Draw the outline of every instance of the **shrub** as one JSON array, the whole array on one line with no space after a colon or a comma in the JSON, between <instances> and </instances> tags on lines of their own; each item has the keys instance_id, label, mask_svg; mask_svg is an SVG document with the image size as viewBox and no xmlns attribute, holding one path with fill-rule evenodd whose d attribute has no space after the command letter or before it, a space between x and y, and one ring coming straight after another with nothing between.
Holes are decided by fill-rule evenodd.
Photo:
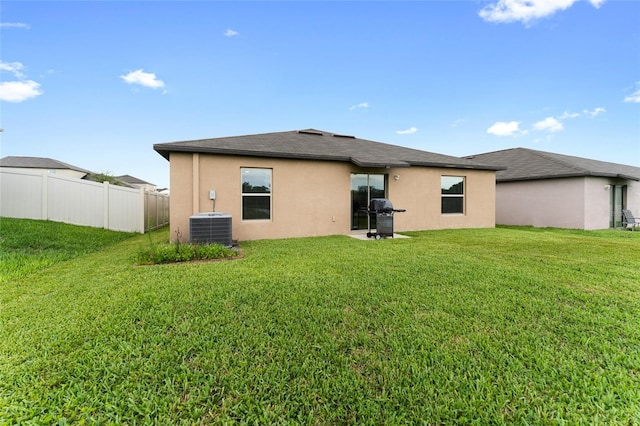
<instances>
[{"instance_id":1,"label":"shrub","mask_svg":"<svg viewBox=\"0 0 640 426\"><path fill-rule=\"evenodd\" d=\"M237 251L218 244L201 245L188 243L168 243L166 244L151 245L140 250L136 257L136 263L142 265L162 264L166 263L181 262L197 260L209 260L233 257L237 255Z\"/></svg>"}]
</instances>

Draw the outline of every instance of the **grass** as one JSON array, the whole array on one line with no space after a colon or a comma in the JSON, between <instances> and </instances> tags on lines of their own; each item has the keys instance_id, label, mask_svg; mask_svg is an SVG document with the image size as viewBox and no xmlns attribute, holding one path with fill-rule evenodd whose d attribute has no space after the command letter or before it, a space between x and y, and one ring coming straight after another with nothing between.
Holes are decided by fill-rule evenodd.
<instances>
[{"instance_id":1,"label":"grass","mask_svg":"<svg viewBox=\"0 0 640 426\"><path fill-rule=\"evenodd\" d=\"M202 260L215 260L235 258L239 256L239 251L217 244L171 243L154 244L152 241L149 246L140 249L135 258L137 265L153 265L180 262L186 262Z\"/></svg>"},{"instance_id":2,"label":"grass","mask_svg":"<svg viewBox=\"0 0 640 426\"><path fill-rule=\"evenodd\" d=\"M133 267L136 252L149 241L147 236L136 236L11 280L0 281L0 424L224 424L228 423L287 424L640 424L640 233L617 231L588 232L525 228L413 232L410 239L363 241L339 237L243 242L244 259L226 262ZM167 241L167 229L151 234L155 242Z\"/></svg>"},{"instance_id":3,"label":"grass","mask_svg":"<svg viewBox=\"0 0 640 426\"><path fill-rule=\"evenodd\" d=\"M122 241L131 237L136 234L117 232L96 228L69 225L64 223L10 218L0 218L0 282L23 277L33 272L80 255L98 251L109 245Z\"/></svg>"}]
</instances>

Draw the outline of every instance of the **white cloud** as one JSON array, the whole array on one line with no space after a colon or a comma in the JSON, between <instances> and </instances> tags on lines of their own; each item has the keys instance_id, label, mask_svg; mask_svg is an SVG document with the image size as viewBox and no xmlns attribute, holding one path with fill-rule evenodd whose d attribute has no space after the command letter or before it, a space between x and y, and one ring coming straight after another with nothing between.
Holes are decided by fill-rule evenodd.
<instances>
[{"instance_id":1,"label":"white cloud","mask_svg":"<svg viewBox=\"0 0 640 426\"><path fill-rule=\"evenodd\" d=\"M20 78L24 77L22 70L24 67L22 63L18 62L11 62L13 63L4 62L0 61L0 71L6 71L12 73L16 78Z\"/></svg>"},{"instance_id":2,"label":"white cloud","mask_svg":"<svg viewBox=\"0 0 640 426\"><path fill-rule=\"evenodd\" d=\"M586 109L579 113L574 113L565 111L562 115L555 117L559 120L572 119L585 116L589 118L593 118L608 111L602 107L597 107L590 111Z\"/></svg>"},{"instance_id":3,"label":"white cloud","mask_svg":"<svg viewBox=\"0 0 640 426\"><path fill-rule=\"evenodd\" d=\"M548 117L534 124L534 129L542 131L546 131L554 133L564 130L564 126L563 123L552 117Z\"/></svg>"},{"instance_id":4,"label":"white cloud","mask_svg":"<svg viewBox=\"0 0 640 426\"><path fill-rule=\"evenodd\" d=\"M10 102L21 102L41 95L43 92L40 88L40 83L32 80L24 80L25 76L23 72L24 67L22 63L18 62L4 62L0 61L0 72L10 72L17 81L5 81L0 84L0 100Z\"/></svg>"},{"instance_id":5,"label":"white cloud","mask_svg":"<svg viewBox=\"0 0 640 426\"><path fill-rule=\"evenodd\" d=\"M602 107L598 107L593 110L594 111L585 110L582 112L586 115L592 118L597 116L607 111L606 110L606 109Z\"/></svg>"},{"instance_id":6,"label":"white cloud","mask_svg":"<svg viewBox=\"0 0 640 426\"><path fill-rule=\"evenodd\" d=\"M349 109L349 110L362 109L367 109L369 106L368 102L363 102L356 105L351 106Z\"/></svg>"},{"instance_id":7,"label":"white cloud","mask_svg":"<svg viewBox=\"0 0 640 426\"><path fill-rule=\"evenodd\" d=\"M528 132L525 130L520 130L519 127L520 122L512 121L510 122L497 122L487 129L487 133L492 134L498 136L514 136L520 134L525 134Z\"/></svg>"},{"instance_id":8,"label":"white cloud","mask_svg":"<svg viewBox=\"0 0 640 426\"><path fill-rule=\"evenodd\" d=\"M162 88L166 85L162 80L157 79L156 75L153 73L145 73L142 68L138 70L134 71L119 77L129 84L136 84L155 89Z\"/></svg>"},{"instance_id":9,"label":"white cloud","mask_svg":"<svg viewBox=\"0 0 640 426\"><path fill-rule=\"evenodd\" d=\"M640 82L637 82L636 85L637 90L630 95L624 98L624 102L633 103L640 103Z\"/></svg>"},{"instance_id":10,"label":"white cloud","mask_svg":"<svg viewBox=\"0 0 640 426\"><path fill-rule=\"evenodd\" d=\"M557 118L561 120L572 118L575 118L580 117L580 113L570 113L565 111L562 115Z\"/></svg>"},{"instance_id":11,"label":"white cloud","mask_svg":"<svg viewBox=\"0 0 640 426\"><path fill-rule=\"evenodd\" d=\"M397 134L405 135L406 134L414 134L419 130L415 127L411 127L411 128L405 130L401 130L394 132Z\"/></svg>"},{"instance_id":12,"label":"white cloud","mask_svg":"<svg viewBox=\"0 0 640 426\"><path fill-rule=\"evenodd\" d=\"M565 10L572 6L578 0L498 0L498 2L485 7L479 12L479 16L488 22L507 23L520 21L526 24L536 20L550 16L559 11ZM599 8L606 0L589 0L594 8Z\"/></svg>"},{"instance_id":13,"label":"white cloud","mask_svg":"<svg viewBox=\"0 0 640 426\"><path fill-rule=\"evenodd\" d=\"M0 27L3 28L11 28L30 29L31 27L29 24L13 22L2 22L4 23L0 23Z\"/></svg>"},{"instance_id":14,"label":"white cloud","mask_svg":"<svg viewBox=\"0 0 640 426\"><path fill-rule=\"evenodd\" d=\"M227 37L234 37L239 35L239 32L236 31L231 29L227 29L224 34Z\"/></svg>"},{"instance_id":15,"label":"white cloud","mask_svg":"<svg viewBox=\"0 0 640 426\"><path fill-rule=\"evenodd\" d=\"M41 95L43 91L39 89L40 84L31 80L25 81L12 81L0 83L0 100L10 102L21 102Z\"/></svg>"},{"instance_id":16,"label":"white cloud","mask_svg":"<svg viewBox=\"0 0 640 426\"><path fill-rule=\"evenodd\" d=\"M561 115L554 117L548 117L533 124L533 130L540 131L544 131L550 133L556 133L565 130L563 121L580 117L590 118L594 118L606 112L606 109L602 107L597 107L592 110L585 109L581 113L564 111ZM512 136L529 134L527 130L521 130L519 127L520 123L515 121L509 122L497 122L488 129L487 133L499 136Z\"/></svg>"}]
</instances>

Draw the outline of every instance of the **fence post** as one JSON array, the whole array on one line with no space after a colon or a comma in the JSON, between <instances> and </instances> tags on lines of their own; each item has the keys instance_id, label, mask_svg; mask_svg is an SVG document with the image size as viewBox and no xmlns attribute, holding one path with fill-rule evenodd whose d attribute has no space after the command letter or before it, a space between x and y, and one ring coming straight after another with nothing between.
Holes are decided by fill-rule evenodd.
<instances>
[{"instance_id":1,"label":"fence post","mask_svg":"<svg viewBox=\"0 0 640 426\"><path fill-rule=\"evenodd\" d=\"M140 187L139 190L140 197L139 198L139 205L140 211L139 218L140 221L138 225L139 233L144 234L145 232L145 225L146 221L145 214L145 209L146 195L144 187Z\"/></svg>"},{"instance_id":2,"label":"fence post","mask_svg":"<svg viewBox=\"0 0 640 426\"><path fill-rule=\"evenodd\" d=\"M48 213L48 197L49 193L48 176L48 171L42 171L42 195L41 204L42 202L41 211L41 220L49 220Z\"/></svg>"},{"instance_id":3,"label":"fence post","mask_svg":"<svg viewBox=\"0 0 640 426\"><path fill-rule=\"evenodd\" d=\"M110 187L108 181L103 181L103 229L109 229L110 223L109 212L110 208L109 203L109 197Z\"/></svg>"},{"instance_id":4,"label":"fence post","mask_svg":"<svg viewBox=\"0 0 640 426\"><path fill-rule=\"evenodd\" d=\"M153 197L155 201L154 205L156 206L156 210L155 214L156 220L154 226L157 228L161 227L160 226L160 208L159 210L160 202L160 196L157 192L153 194Z\"/></svg>"}]
</instances>

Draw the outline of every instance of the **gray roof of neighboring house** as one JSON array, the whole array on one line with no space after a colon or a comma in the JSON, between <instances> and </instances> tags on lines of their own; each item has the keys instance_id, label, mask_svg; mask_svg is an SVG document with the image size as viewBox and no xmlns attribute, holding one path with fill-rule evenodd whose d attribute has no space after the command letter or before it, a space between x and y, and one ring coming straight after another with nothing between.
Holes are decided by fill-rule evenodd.
<instances>
[{"instance_id":1,"label":"gray roof of neighboring house","mask_svg":"<svg viewBox=\"0 0 640 426\"><path fill-rule=\"evenodd\" d=\"M490 164L506 166L506 170L496 172L496 182L532 180L571 177L592 176L628 179L640 181L640 167L619 164L578 157L534 150L525 148L514 148L469 156L465 158Z\"/></svg>"},{"instance_id":2,"label":"gray roof of neighboring house","mask_svg":"<svg viewBox=\"0 0 640 426\"><path fill-rule=\"evenodd\" d=\"M0 159L0 167L25 168L48 169L46 170L55 169L66 169L86 173L91 173L90 171L56 160L49 158L18 156L8 156Z\"/></svg>"},{"instance_id":3,"label":"gray roof of neighboring house","mask_svg":"<svg viewBox=\"0 0 640 426\"><path fill-rule=\"evenodd\" d=\"M476 161L387 144L313 129L196 140L155 144L154 149L168 160L171 152L199 153L297 159L349 162L361 167L400 167L423 166L493 170L500 170L497 166L483 164Z\"/></svg>"},{"instance_id":4,"label":"gray roof of neighboring house","mask_svg":"<svg viewBox=\"0 0 640 426\"><path fill-rule=\"evenodd\" d=\"M120 176L115 177L123 182L130 184L136 184L153 185L153 184L140 179L130 175L124 175Z\"/></svg>"}]
</instances>

